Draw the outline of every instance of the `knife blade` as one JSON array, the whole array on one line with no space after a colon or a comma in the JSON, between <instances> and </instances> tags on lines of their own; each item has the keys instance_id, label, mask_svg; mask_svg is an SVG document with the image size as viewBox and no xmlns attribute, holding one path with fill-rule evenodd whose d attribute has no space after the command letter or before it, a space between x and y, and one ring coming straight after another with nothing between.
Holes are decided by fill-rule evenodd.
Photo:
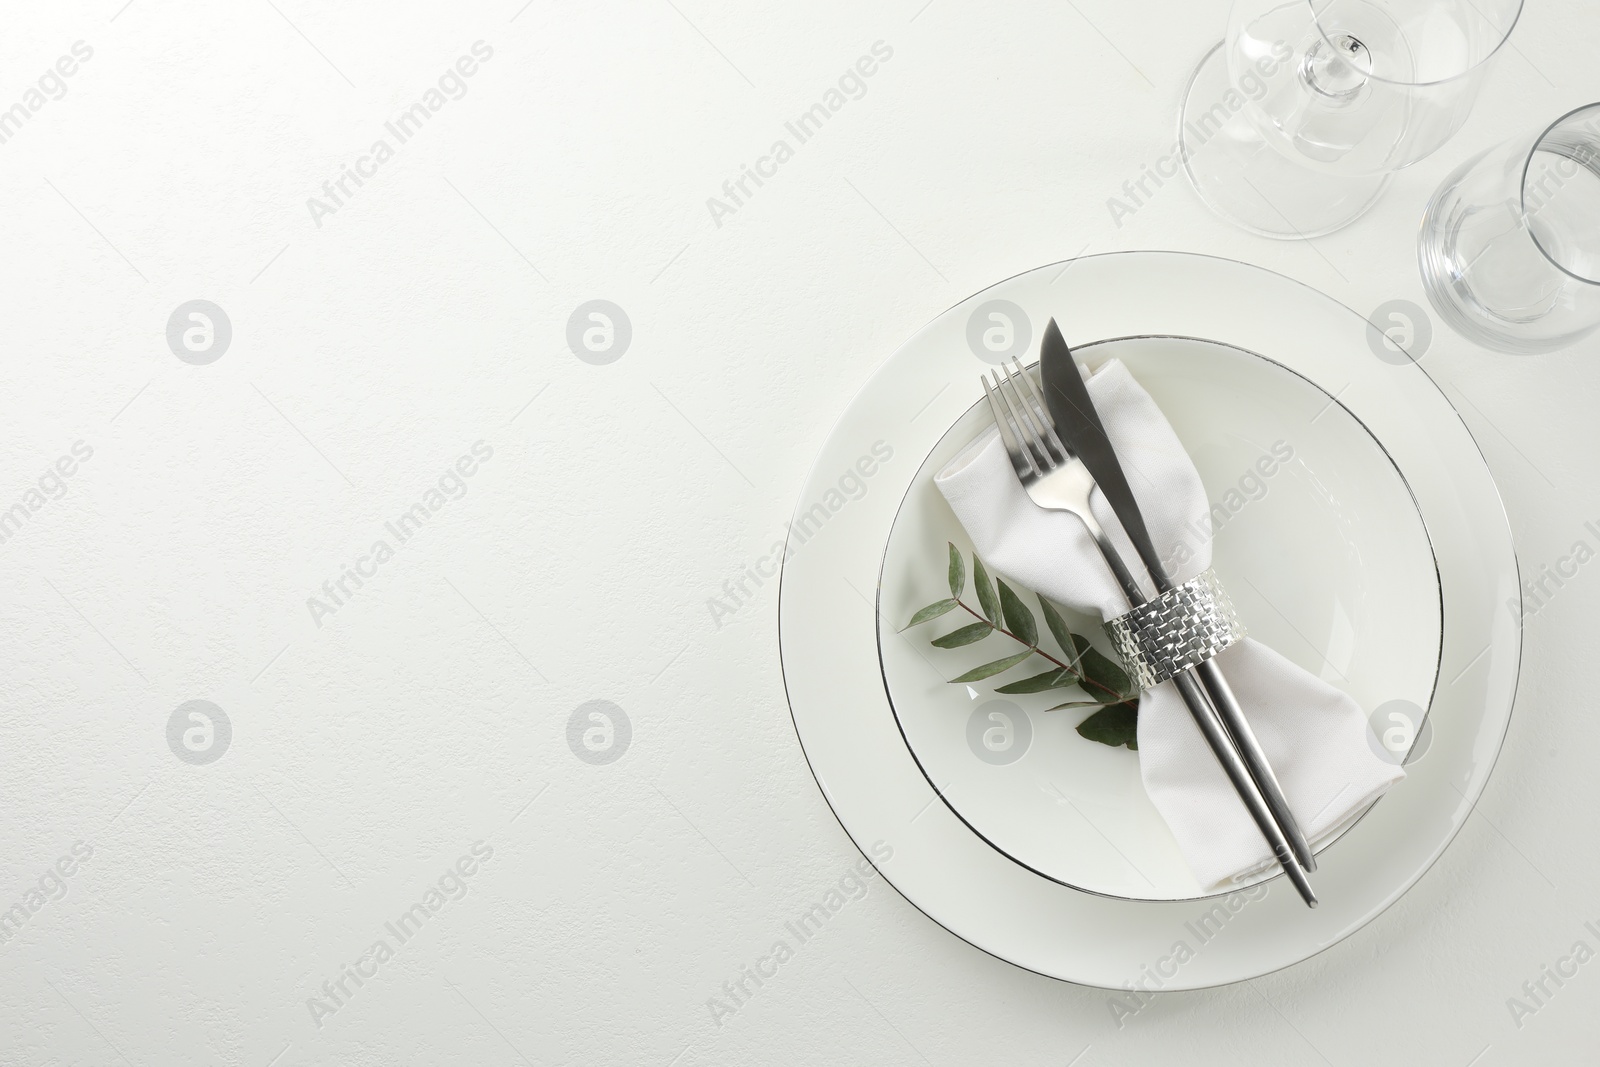
<instances>
[{"instance_id":1,"label":"knife blade","mask_svg":"<svg viewBox=\"0 0 1600 1067\"><path fill-rule=\"evenodd\" d=\"M1047 409L1065 443L1083 462L1141 558L1158 593L1170 591L1175 585L1157 552L1125 472L1060 328L1052 317L1041 342L1040 373ZM1275 775L1226 680L1214 660L1207 660L1193 668L1272 816L1291 847L1298 863L1307 871L1316 871L1315 855L1288 804Z\"/></svg>"},{"instance_id":2,"label":"knife blade","mask_svg":"<svg viewBox=\"0 0 1600 1067\"><path fill-rule=\"evenodd\" d=\"M1126 475L1069 348L1055 320L1051 319L1042 338L1040 368L1047 408L1067 446L1079 456L1119 520L1159 592L1165 592L1174 587L1154 546Z\"/></svg>"}]
</instances>

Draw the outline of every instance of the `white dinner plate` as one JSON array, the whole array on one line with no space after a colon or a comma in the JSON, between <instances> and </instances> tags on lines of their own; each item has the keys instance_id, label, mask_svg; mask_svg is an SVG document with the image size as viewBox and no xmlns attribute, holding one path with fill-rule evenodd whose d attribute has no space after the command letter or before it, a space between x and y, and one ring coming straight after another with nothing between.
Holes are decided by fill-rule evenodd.
<instances>
[{"instance_id":1,"label":"white dinner plate","mask_svg":"<svg viewBox=\"0 0 1600 1067\"><path fill-rule=\"evenodd\" d=\"M1100 341L1073 352L1090 367L1119 358L1157 402L1193 459L1213 505L1214 565L1251 635L1370 709L1403 707L1414 738L1435 685L1441 641L1440 589L1433 554L1410 491L1391 459L1354 416L1308 380L1257 355L1211 341L1163 336ZM909 749L945 804L991 846L1037 873L1085 891L1136 899L1186 899L1205 895L1140 781L1137 753L1085 741L1074 729L1089 711L1045 712L1070 695L996 696L992 686L1042 670L1043 664L970 688L946 680L1013 650L992 640L955 651L930 648L929 639L960 624L951 618L901 632L914 611L949 594L944 577L951 542L970 560L972 545L932 480L937 471L994 421L985 400L962 415L922 462L892 526L882 568L878 635L885 687ZM1100 619L1067 615L1074 632L1101 638Z\"/></svg>"},{"instance_id":2,"label":"white dinner plate","mask_svg":"<svg viewBox=\"0 0 1600 1067\"><path fill-rule=\"evenodd\" d=\"M1103 987L1198 988L1249 978L1300 961L1359 929L1405 892L1453 839L1483 789L1509 722L1520 657L1520 587L1508 524L1495 486L1465 425L1420 367L1373 342L1367 321L1321 293L1261 268L1191 253L1133 252L1088 257L1027 272L977 294L936 318L897 351L853 400L830 435L801 494L782 575L779 626L784 675L795 726L814 775L844 829L904 897L952 932L987 952L1044 975ZM1233 454L1195 459L1212 482L1274 430L1270 422L1240 423L1242 444L1205 427L1177 375L1237 359L1236 373L1260 377L1236 403L1266 419L1248 397L1277 372L1285 403L1335 398L1304 447L1305 466L1280 471L1252 522L1304 530L1295 498L1327 490L1320 514L1340 516L1365 555L1335 556L1345 541L1322 530L1314 553L1332 574L1308 573L1295 556L1276 569L1237 556L1250 540L1218 534L1222 577L1258 576L1272 586L1258 604L1229 584L1257 635L1304 666L1347 687L1368 710L1396 698L1427 705L1428 727L1403 780L1323 853L1314 880L1323 906L1309 911L1280 877L1217 899L1195 900L1147 819L1129 814L1116 829L1148 848L1150 886L1105 862L1068 855L1043 833L1017 829L997 846L984 838L1005 828L1005 803L986 807L982 837L955 810L984 791L939 792L910 747L885 688L889 654L879 658L878 582L885 572L884 608L901 607L890 536L936 449L952 444L981 394L977 375L1004 354L1031 360L1043 324L1054 316L1073 347L1092 357L1095 342L1121 338L1132 368L1191 446L1210 438ZM1133 756L1041 728L1026 759ZM1396 607L1420 625L1388 655L1369 641ZM1424 546L1430 547L1437 582L1422 582ZM1196 338L1218 343L1193 347L1153 338ZM1137 782L1112 763L1105 781ZM1269 520L1279 488L1289 514ZM1375 538L1385 529L1398 541L1380 552ZM1430 632L1440 635L1431 666L1425 651ZM1058 809L1036 804L1040 816L1062 821ZM1313 627L1297 643L1290 624Z\"/></svg>"}]
</instances>

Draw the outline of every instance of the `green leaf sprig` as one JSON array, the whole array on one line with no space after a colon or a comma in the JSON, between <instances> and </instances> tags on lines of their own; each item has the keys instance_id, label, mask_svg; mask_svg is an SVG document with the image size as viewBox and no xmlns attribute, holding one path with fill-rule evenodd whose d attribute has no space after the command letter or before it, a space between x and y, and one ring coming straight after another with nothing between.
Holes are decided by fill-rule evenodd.
<instances>
[{"instance_id":1,"label":"green leaf sprig","mask_svg":"<svg viewBox=\"0 0 1600 1067\"><path fill-rule=\"evenodd\" d=\"M1040 645L1036 616L1019 595L1001 579L992 583L981 559L973 555L973 584L978 606L977 611L963 600L968 576L963 554L949 543L948 584L950 596L919 609L906 625L909 630L960 609L975 620L930 641L936 648L955 648L977 643L997 633L1020 644L1023 650L980 665L951 680L956 685L991 679L1037 656L1052 665L1044 672L996 687L996 693L1012 695L1076 688L1085 699L1069 700L1045 710L1050 711L1088 707L1099 708L1076 727L1081 737L1111 746L1137 750L1136 730L1138 694L1124 670L1081 635L1071 632L1057 608L1042 596L1037 598L1045 623L1061 653L1059 657Z\"/></svg>"}]
</instances>

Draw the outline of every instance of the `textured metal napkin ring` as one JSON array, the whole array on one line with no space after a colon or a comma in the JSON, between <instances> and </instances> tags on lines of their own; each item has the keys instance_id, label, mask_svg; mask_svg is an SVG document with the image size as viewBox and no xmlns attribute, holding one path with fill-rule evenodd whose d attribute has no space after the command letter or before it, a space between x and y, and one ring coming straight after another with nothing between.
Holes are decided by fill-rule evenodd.
<instances>
[{"instance_id":1,"label":"textured metal napkin ring","mask_svg":"<svg viewBox=\"0 0 1600 1067\"><path fill-rule=\"evenodd\" d=\"M1186 669L1211 658L1246 636L1232 603L1212 570L1208 569L1196 577L1104 624L1116 652L1139 690L1150 689Z\"/></svg>"}]
</instances>

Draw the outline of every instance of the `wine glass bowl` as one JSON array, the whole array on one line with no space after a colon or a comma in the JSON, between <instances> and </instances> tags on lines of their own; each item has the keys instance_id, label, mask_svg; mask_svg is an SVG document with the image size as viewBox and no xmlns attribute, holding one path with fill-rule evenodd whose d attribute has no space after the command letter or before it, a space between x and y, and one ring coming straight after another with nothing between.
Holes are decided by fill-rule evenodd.
<instances>
[{"instance_id":1,"label":"wine glass bowl","mask_svg":"<svg viewBox=\"0 0 1600 1067\"><path fill-rule=\"evenodd\" d=\"M1488 72L1520 15L1523 0L1234 0L1224 41L1200 63L1185 98L1179 131L1186 171L1202 198L1216 213L1251 231L1273 237L1311 237L1337 229L1363 214L1381 193L1391 174L1435 152L1465 121Z\"/></svg>"}]
</instances>

